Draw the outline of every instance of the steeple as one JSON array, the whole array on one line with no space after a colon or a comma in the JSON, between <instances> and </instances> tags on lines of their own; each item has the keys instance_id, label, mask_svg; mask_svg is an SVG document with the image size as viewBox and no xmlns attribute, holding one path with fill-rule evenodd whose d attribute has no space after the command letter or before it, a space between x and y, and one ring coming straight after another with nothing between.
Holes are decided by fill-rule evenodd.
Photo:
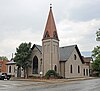
<instances>
[{"instance_id":1,"label":"steeple","mask_svg":"<svg viewBox=\"0 0 100 91\"><path fill-rule=\"evenodd\" d=\"M55 38L53 39L59 40L58 37L57 31L54 19L52 11L52 6L51 5L53 4L50 4L50 9L47 21L44 33L43 37L43 41L45 39L51 38Z\"/></svg>"},{"instance_id":2,"label":"steeple","mask_svg":"<svg viewBox=\"0 0 100 91\"><path fill-rule=\"evenodd\" d=\"M42 57L43 63L43 67L44 71L43 74L44 74L49 70L53 70L57 71L58 74L59 72L59 67L58 69L59 65L59 41L56 27L52 11L52 7L50 3L50 9L46 25L42 41L42 55L43 59Z\"/></svg>"}]
</instances>

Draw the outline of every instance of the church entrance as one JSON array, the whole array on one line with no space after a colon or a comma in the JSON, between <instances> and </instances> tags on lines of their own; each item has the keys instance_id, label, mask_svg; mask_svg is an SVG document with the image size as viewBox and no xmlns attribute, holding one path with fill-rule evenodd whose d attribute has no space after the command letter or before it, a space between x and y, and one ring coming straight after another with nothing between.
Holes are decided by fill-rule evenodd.
<instances>
[{"instance_id":1,"label":"church entrance","mask_svg":"<svg viewBox=\"0 0 100 91\"><path fill-rule=\"evenodd\" d=\"M36 55L33 59L33 74L38 74L38 59Z\"/></svg>"}]
</instances>

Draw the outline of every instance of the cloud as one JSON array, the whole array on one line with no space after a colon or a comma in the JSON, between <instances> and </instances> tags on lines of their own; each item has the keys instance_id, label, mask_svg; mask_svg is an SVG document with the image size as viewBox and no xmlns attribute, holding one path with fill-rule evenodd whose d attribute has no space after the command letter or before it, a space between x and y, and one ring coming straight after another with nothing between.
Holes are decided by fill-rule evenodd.
<instances>
[{"instance_id":1,"label":"cloud","mask_svg":"<svg viewBox=\"0 0 100 91\"><path fill-rule=\"evenodd\" d=\"M41 37L42 32L36 31L34 33L32 28L25 29L21 29L16 31L13 30L14 28L8 32L7 31L7 30L2 31L2 34L1 32L0 35L1 36L0 38L1 42L0 49L0 56L8 56L6 57L11 58L11 53L15 53L16 51L16 47L18 47L23 41L23 43L27 42L27 43L31 42L33 46L34 43L39 44L37 43L41 44L41 40L42 38L41 39L42 35ZM3 33L3 36L2 37L2 35Z\"/></svg>"},{"instance_id":2,"label":"cloud","mask_svg":"<svg viewBox=\"0 0 100 91\"><path fill-rule=\"evenodd\" d=\"M70 16L71 14L70 19L78 21L87 21L93 19L100 19L100 15L99 11L100 5L100 0L93 0L93 2L90 1L92 0L85 0L87 1L83 1L81 4L77 4L81 6L78 7L76 6L70 10Z\"/></svg>"},{"instance_id":3,"label":"cloud","mask_svg":"<svg viewBox=\"0 0 100 91\"><path fill-rule=\"evenodd\" d=\"M56 0L41 0L43 1L37 0L0 0L0 56L6 56L9 58L11 58L11 54L14 53L15 53L16 47L18 47L20 43L25 42L32 42L32 44L42 44L41 39L42 41L42 37L44 30L45 26L48 15L49 9L49 4L52 3L53 8L53 12L57 27L58 31L58 35L60 40L60 46L69 45L78 44L79 47L81 51L85 51L89 50L90 51L92 50L94 46L98 45L98 42L95 41L95 34L96 30L98 30L100 23L100 15L99 11L100 5L100 0Z\"/></svg>"},{"instance_id":4,"label":"cloud","mask_svg":"<svg viewBox=\"0 0 100 91\"><path fill-rule=\"evenodd\" d=\"M58 32L61 42L60 41L61 45L71 45L75 44L79 45L79 46L82 52L83 51L92 51L94 46L96 46L98 44L95 39L96 38L95 34L98 28L99 28L100 20L92 19L94 20L86 21L81 21L83 22L79 21L77 22L70 20L66 20L68 19L64 20L60 22L59 22L57 26L58 26Z\"/></svg>"}]
</instances>

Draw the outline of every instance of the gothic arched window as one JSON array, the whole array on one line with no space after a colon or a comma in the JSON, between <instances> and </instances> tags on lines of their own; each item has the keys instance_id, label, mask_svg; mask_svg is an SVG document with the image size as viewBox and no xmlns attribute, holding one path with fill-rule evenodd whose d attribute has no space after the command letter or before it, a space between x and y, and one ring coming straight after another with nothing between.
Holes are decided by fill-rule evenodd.
<instances>
[{"instance_id":1,"label":"gothic arched window","mask_svg":"<svg viewBox=\"0 0 100 91\"><path fill-rule=\"evenodd\" d=\"M54 69L56 72L57 70L57 66L55 64Z\"/></svg>"},{"instance_id":2,"label":"gothic arched window","mask_svg":"<svg viewBox=\"0 0 100 91\"><path fill-rule=\"evenodd\" d=\"M70 67L70 73L73 73L73 68L71 64Z\"/></svg>"},{"instance_id":3,"label":"gothic arched window","mask_svg":"<svg viewBox=\"0 0 100 91\"><path fill-rule=\"evenodd\" d=\"M86 69L86 76L88 76L88 69Z\"/></svg>"},{"instance_id":4,"label":"gothic arched window","mask_svg":"<svg viewBox=\"0 0 100 91\"><path fill-rule=\"evenodd\" d=\"M80 73L80 66L78 64L78 73Z\"/></svg>"},{"instance_id":5,"label":"gothic arched window","mask_svg":"<svg viewBox=\"0 0 100 91\"><path fill-rule=\"evenodd\" d=\"M74 54L74 60L78 59L77 58L76 54Z\"/></svg>"},{"instance_id":6,"label":"gothic arched window","mask_svg":"<svg viewBox=\"0 0 100 91\"><path fill-rule=\"evenodd\" d=\"M38 59L36 55L33 59L33 74L38 74Z\"/></svg>"},{"instance_id":7,"label":"gothic arched window","mask_svg":"<svg viewBox=\"0 0 100 91\"><path fill-rule=\"evenodd\" d=\"M57 39L58 39L57 32L55 30L53 33L53 37Z\"/></svg>"},{"instance_id":8,"label":"gothic arched window","mask_svg":"<svg viewBox=\"0 0 100 91\"><path fill-rule=\"evenodd\" d=\"M44 36L44 38L46 38L50 37L48 32L47 30Z\"/></svg>"},{"instance_id":9,"label":"gothic arched window","mask_svg":"<svg viewBox=\"0 0 100 91\"><path fill-rule=\"evenodd\" d=\"M83 73L85 77L85 69L83 69Z\"/></svg>"}]
</instances>

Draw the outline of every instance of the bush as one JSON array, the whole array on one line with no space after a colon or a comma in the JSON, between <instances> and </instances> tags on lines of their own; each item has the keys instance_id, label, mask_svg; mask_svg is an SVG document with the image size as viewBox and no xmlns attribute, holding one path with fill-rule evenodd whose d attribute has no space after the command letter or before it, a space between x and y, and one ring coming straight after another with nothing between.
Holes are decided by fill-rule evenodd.
<instances>
[{"instance_id":1,"label":"bush","mask_svg":"<svg viewBox=\"0 0 100 91\"><path fill-rule=\"evenodd\" d=\"M47 79L52 78L58 78L59 74L58 76L58 72L57 74L54 70L48 70L46 74L45 75L45 76Z\"/></svg>"}]
</instances>

